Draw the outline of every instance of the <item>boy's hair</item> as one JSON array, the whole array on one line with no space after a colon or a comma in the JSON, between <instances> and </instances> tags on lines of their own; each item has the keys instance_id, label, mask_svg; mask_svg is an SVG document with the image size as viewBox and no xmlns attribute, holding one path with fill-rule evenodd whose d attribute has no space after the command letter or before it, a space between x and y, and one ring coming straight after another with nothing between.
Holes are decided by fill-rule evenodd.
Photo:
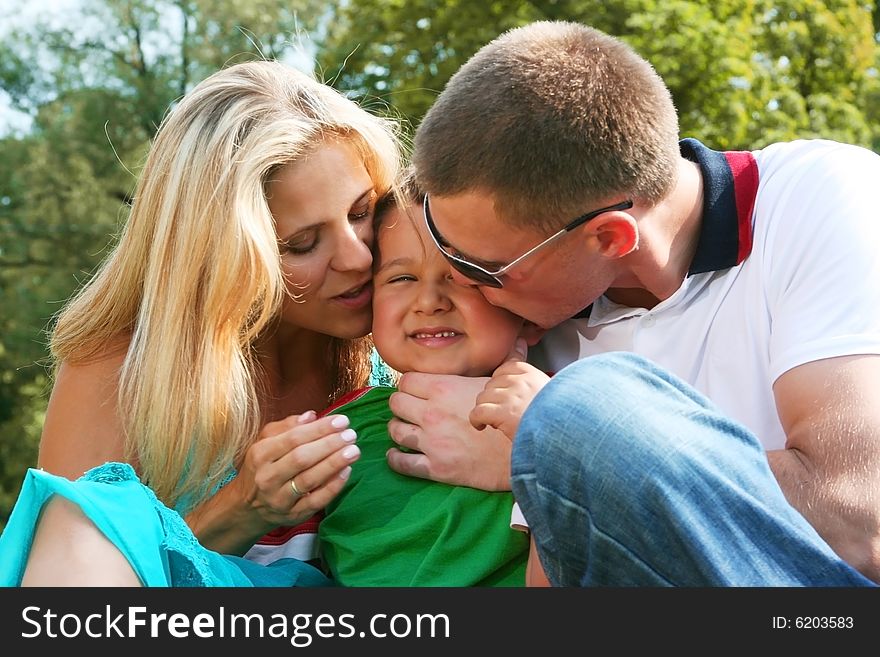
<instances>
[{"instance_id":1,"label":"boy's hair","mask_svg":"<svg viewBox=\"0 0 880 657\"><path fill-rule=\"evenodd\" d=\"M604 203L633 197L653 205L670 191L676 179L679 154L677 117L670 93L651 65L623 42L591 27L571 22L542 21L510 30L483 47L452 77L416 131L413 161L420 187L428 193L444 196L476 191L492 193L500 215L514 224L548 230Z\"/></svg>"},{"instance_id":2,"label":"boy's hair","mask_svg":"<svg viewBox=\"0 0 880 657\"><path fill-rule=\"evenodd\" d=\"M420 210L416 211L416 208L420 208L424 198L424 193L420 191L416 181L413 168L409 166L401 172L400 176L384 194L380 196L375 205L373 223L375 238L372 248L374 273L381 264L380 232L383 227L390 227L397 224L385 224L388 215L394 210L399 209L404 218L410 222L417 231L417 221L423 221ZM427 250L427 246L423 243L422 248Z\"/></svg>"},{"instance_id":3,"label":"boy's hair","mask_svg":"<svg viewBox=\"0 0 880 657\"><path fill-rule=\"evenodd\" d=\"M410 165L402 172L400 177L385 194L380 197L376 204L374 216L375 226L379 226L383 217L394 207L405 208L413 205L420 206L424 199L424 194L417 184L414 169Z\"/></svg>"}]
</instances>

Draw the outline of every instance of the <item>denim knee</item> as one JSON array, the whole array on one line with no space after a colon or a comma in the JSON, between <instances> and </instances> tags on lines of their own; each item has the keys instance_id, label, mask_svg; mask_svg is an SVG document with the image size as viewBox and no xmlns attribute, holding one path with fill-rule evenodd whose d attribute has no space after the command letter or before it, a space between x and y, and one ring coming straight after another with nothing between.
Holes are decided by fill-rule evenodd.
<instances>
[{"instance_id":1,"label":"denim knee","mask_svg":"<svg viewBox=\"0 0 880 657\"><path fill-rule=\"evenodd\" d=\"M838 558L803 517L789 505L768 464L763 447L750 431L724 414L695 389L649 361L633 354L610 353L583 359L561 370L537 395L524 414L514 440L511 469L513 493L531 527L545 571L554 585L662 585L849 584L865 579Z\"/></svg>"},{"instance_id":2,"label":"denim knee","mask_svg":"<svg viewBox=\"0 0 880 657\"><path fill-rule=\"evenodd\" d=\"M617 492L626 496L637 482L642 486L645 473L662 469L667 476L690 466L677 460L688 461L692 456L687 448L695 436L692 426L694 415L705 415L701 422L727 423L708 399L676 377L641 356L625 352L612 352L582 359L560 370L537 395L524 414L514 442L512 476L535 476L541 484L580 498L599 485L604 496Z\"/></svg>"}]
</instances>

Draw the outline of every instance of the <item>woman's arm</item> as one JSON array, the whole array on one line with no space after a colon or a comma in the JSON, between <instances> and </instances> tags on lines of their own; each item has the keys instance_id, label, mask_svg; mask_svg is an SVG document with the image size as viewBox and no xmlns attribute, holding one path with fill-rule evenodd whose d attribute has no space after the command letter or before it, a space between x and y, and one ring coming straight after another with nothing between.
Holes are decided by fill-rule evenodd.
<instances>
[{"instance_id":1,"label":"woman's arm","mask_svg":"<svg viewBox=\"0 0 880 657\"><path fill-rule=\"evenodd\" d=\"M347 422L333 426L333 416L317 419L311 413L267 424L254 444L249 448L237 477L214 496L199 505L185 518L204 547L225 553L242 554L262 535L279 525L296 525L306 520L338 494L345 482L343 476L348 466L360 456L358 449L346 452L346 447L353 447L350 433L345 433ZM117 402L119 374L125 356L123 352L84 364L65 363L60 366L50 399L40 443L38 466L50 472L75 480L89 469L109 461L124 461L123 432ZM289 485L294 476L299 488L311 493L297 497Z\"/></svg>"},{"instance_id":2,"label":"woman's arm","mask_svg":"<svg viewBox=\"0 0 880 657\"><path fill-rule=\"evenodd\" d=\"M58 371L48 405L39 447L38 466L52 473L75 480L89 469L108 461L124 461L123 434L117 408L117 398L119 373L124 357L122 353L85 364L62 363Z\"/></svg>"}]
</instances>

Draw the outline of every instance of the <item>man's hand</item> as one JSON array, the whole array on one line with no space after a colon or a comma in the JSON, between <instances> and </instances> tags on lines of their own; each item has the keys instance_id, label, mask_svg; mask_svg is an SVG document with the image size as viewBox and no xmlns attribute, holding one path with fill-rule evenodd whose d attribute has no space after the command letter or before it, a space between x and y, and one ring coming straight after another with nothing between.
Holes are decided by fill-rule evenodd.
<instances>
[{"instance_id":1,"label":"man's hand","mask_svg":"<svg viewBox=\"0 0 880 657\"><path fill-rule=\"evenodd\" d=\"M482 378L409 372L403 375L398 383L398 391L390 397L390 408L396 417L389 422L389 433L394 442L412 452L406 452L393 447L387 455L389 467L402 474L485 490L510 490L510 464L511 442L502 432L490 427L478 431L469 421L468 415L488 379Z\"/></svg>"},{"instance_id":2,"label":"man's hand","mask_svg":"<svg viewBox=\"0 0 880 657\"><path fill-rule=\"evenodd\" d=\"M474 427L478 429L493 427L501 431L512 441L514 437L523 413L537 394L550 379L547 375L525 361L527 347L525 341L520 338L506 359L495 371L483 390L476 398L476 404L469 417Z\"/></svg>"}]
</instances>

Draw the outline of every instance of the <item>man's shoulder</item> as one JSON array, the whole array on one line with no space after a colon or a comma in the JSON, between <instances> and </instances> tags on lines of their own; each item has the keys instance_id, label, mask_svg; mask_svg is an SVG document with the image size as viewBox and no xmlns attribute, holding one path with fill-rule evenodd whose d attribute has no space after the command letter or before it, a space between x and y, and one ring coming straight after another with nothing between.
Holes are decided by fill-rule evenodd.
<instances>
[{"instance_id":1,"label":"man's shoulder","mask_svg":"<svg viewBox=\"0 0 880 657\"><path fill-rule=\"evenodd\" d=\"M866 148L851 144L822 139L812 139L776 143L754 152L759 174L759 210L781 211L790 204L809 201L814 206L810 214L820 216L829 211L841 211L841 205L863 207L880 178L880 155Z\"/></svg>"},{"instance_id":2,"label":"man's shoulder","mask_svg":"<svg viewBox=\"0 0 880 657\"><path fill-rule=\"evenodd\" d=\"M850 162L856 167L865 161L873 161L880 167L880 155L867 148L854 144L825 139L801 139L784 142L777 142L752 152L762 170L769 167L800 165L808 166L812 163L820 164L827 158L832 158L835 164ZM826 163L823 168L828 168Z\"/></svg>"}]
</instances>

